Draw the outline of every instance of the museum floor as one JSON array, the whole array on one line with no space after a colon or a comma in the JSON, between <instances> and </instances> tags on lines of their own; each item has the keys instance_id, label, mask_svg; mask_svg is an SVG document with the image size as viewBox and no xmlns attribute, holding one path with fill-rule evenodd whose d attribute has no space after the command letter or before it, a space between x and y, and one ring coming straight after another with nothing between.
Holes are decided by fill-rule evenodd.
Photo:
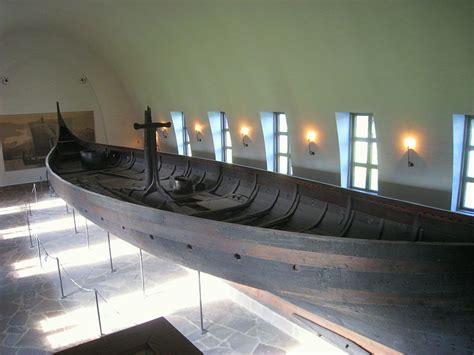
<instances>
[{"instance_id":1,"label":"museum floor","mask_svg":"<svg viewBox=\"0 0 474 355\"><path fill-rule=\"evenodd\" d=\"M88 221L90 248L87 244L85 218L76 214L77 233L75 232L73 214L59 198L39 193L38 203L32 203L29 217L33 246L31 248L24 203L26 198L34 200L30 185L19 190L14 188L0 189L0 354L45 354L100 336L94 290L98 290L99 306L103 333L107 334L163 315L205 354L226 354L230 353L261 354L343 353L315 336L292 327L272 326L286 323L283 319L266 308L262 314L271 324L250 310L263 308L224 282L209 275L202 274L202 295L205 335L201 331L197 272L143 253L145 295L142 289L139 250L111 235L112 273L106 232ZM54 257L59 258L65 298L61 298L57 261ZM40 244L42 267L38 253L38 239Z\"/></svg>"}]
</instances>

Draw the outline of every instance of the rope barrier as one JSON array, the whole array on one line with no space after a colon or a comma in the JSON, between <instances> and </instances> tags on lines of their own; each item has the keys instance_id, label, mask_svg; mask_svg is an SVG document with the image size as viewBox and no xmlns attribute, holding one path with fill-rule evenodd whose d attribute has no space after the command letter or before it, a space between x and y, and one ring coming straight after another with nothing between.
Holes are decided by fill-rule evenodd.
<instances>
[{"instance_id":1,"label":"rope barrier","mask_svg":"<svg viewBox=\"0 0 474 355\"><path fill-rule=\"evenodd\" d=\"M71 274L66 270L64 266L60 261L58 257L55 257L48 253L48 252L43 244L40 240L38 236L36 236L39 245L45 253L44 261L47 262L47 258L55 259L62 270L69 280L78 288L83 291L87 292L96 293L110 308L115 314L122 318L122 315L97 288L88 288L83 286L73 278ZM132 322L134 325L138 325L140 323ZM103 334L102 331L101 329L101 334Z\"/></svg>"}]
</instances>

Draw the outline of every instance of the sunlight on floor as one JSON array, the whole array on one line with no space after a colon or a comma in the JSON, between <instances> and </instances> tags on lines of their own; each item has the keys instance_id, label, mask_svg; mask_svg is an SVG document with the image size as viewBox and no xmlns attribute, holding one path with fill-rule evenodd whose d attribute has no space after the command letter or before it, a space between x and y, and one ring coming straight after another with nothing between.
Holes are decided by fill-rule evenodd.
<instances>
[{"instance_id":1,"label":"sunlight on floor","mask_svg":"<svg viewBox=\"0 0 474 355\"><path fill-rule=\"evenodd\" d=\"M86 247L81 247L73 248L54 253L50 249L48 252L51 256L59 258L61 265L66 268L95 264L109 260L108 247L108 242L92 244L90 250ZM41 269L39 262L39 257L32 258L13 263L11 266L15 272L15 278L22 278L52 272L57 272L56 261L49 258L45 261L45 255L42 249L42 260L43 266ZM136 254L138 263L139 252L137 248L119 239L114 239L110 242L113 255L113 259L124 256ZM43 242L43 246L48 247L47 243Z\"/></svg>"},{"instance_id":2,"label":"sunlight on floor","mask_svg":"<svg viewBox=\"0 0 474 355\"><path fill-rule=\"evenodd\" d=\"M42 201L35 203L31 203L30 206L32 211L35 211L47 209L63 206L65 206L65 201L59 198L53 198L55 199L50 199ZM0 216L5 215L13 214L25 211L25 204L0 208Z\"/></svg>"},{"instance_id":3,"label":"sunlight on floor","mask_svg":"<svg viewBox=\"0 0 474 355\"><path fill-rule=\"evenodd\" d=\"M152 288L146 289L146 296L139 290L110 297L106 302L99 297L100 314L104 333L109 333L159 317L172 314L180 310L198 305L198 285L197 272L189 269L186 275ZM80 308L74 311L40 321L39 326L46 333L54 333L45 335L53 350L75 343L98 337L99 331L94 294L85 293L83 297L90 297L90 306ZM205 283L203 298L203 305L216 301L227 299L226 288L230 287L220 280L203 274L202 282Z\"/></svg>"},{"instance_id":4,"label":"sunlight on floor","mask_svg":"<svg viewBox=\"0 0 474 355\"><path fill-rule=\"evenodd\" d=\"M42 234L46 233L62 231L74 228L73 216L71 214L66 217L62 218L49 220L42 222L38 222L30 223L31 234ZM0 240L5 240L17 238L25 237L29 235L28 229L25 220L25 225L20 226L7 229L0 230ZM83 217L76 216L76 224L77 228L81 228L85 225L85 221Z\"/></svg>"},{"instance_id":5,"label":"sunlight on floor","mask_svg":"<svg viewBox=\"0 0 474 355\"><path fill-rule=\"evenodd\" d=\"M297 339L301 344L298 345L288 350L286 354L289 355L305 355L310 354L339 355L343 355L347 354L344 350L339 349L334 346L323 340L315 334L308 331L305 331L300 334Z\"/></svg>"}]
</instances>

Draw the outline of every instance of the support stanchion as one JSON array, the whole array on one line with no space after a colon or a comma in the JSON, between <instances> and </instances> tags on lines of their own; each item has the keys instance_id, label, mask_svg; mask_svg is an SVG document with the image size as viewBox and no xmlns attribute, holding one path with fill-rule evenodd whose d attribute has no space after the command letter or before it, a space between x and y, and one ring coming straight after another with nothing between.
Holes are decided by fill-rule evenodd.
<instances>
[{"instance_id":1,"label":"support stanchion","mask_svg":"<svg viewBox=\"0 0 474 355\"><path fill-rule=\"evenodd\" d=\"M102 330L102 326L100 314L99 303L98 297L98 293L97 289L94 289L96 303L96 307L98 320L100 335L101 336L103 336L104 335Z\"/></svg>"},{"instance_id":2,"label":"support stanchion","mask_svg":"<svg viewBox=\"0 0 474 355\"><path fill-rule=\"evenodd\" d=\"M43 268L41 252L40 242L38 236L36 236L37 247L38 249L38 255L41 269L42 268Z\"/></svg>"},{"instance_id":3,"label":"support stanchion","mask_svg":"<svg viewBox=\"0 0 474 355\"><path fill-rule=\"evenodd\" d=\"M145 280L144 273L143 256L142 249L139 249L140 261L140 269L141 273L142 287L143 294L145 295Z\"/></svg>"},{"instance_id":4,"label":"support stanchion","mask_svg":"<svg viewBox=\"0 0 474 355\"><path fill-rule=\"evenodd\" d=\"M60 263L59 258L56 257L57 266L59 279L61 292L61 297L62 299L66 298L64 294L64 292L62 278L60 267Z\"/></svg>"},{"instance_id":5,"label":"support stanchion","mask_svg":"<svg viewBox=\"0 0 474 355\"><path fill-rule=\"evenodd\" d=\"M87 218L84 217L85 221L85 228L86 232L87 244L88 249L90 249L90 240L88 226Z\"/></svg>"},{"instance_id":6,"label":"support stanchion","mask_svg":"<svg viewBox=\"0 0 474 355\"><path fill-rule=\"evenodd\" d=\"M69 210L67 202L66 205L66 213L69 214Z\"/></svg>"},{"instance_id":7,"label":"support stanchion","mask_svg":"<svg viewBox=\"0 0 474 355\"><path fill-rule=\"evenodd\" d=\"M200 313L200 317L201 331L203 335L208 332L204 329L203 316L202 298L201 287L201 275L199 269L198 272L197 270L198 274L199 294L199 299Z\"/></svg>"},{"instance_id":8,"label":"support stanchion","mask_svg":"<svg viewBox=\"0 0 474 355\"><path fill-rule=\"evenodd\" d=\"M27 225L29 236L30 244L30 248L32 248L34 247L32 239L31 230L31 228L29 218L28 211L25 211L25 214Z\"/></svg>"},{"instance_id":9,"label":"support stanchion","mask_svg":"<svg viewBox=\"0 0 474 355\"><path fill-rule=\"evenodd\" d=\"M33 187L32 192L34 193L35 199L36 204L38 201L37 196L37 192L36 183L33 183Z\"/></svg>"},{"instance_id":10,"label":"support stanchion","mask_svg":"<svg viewBox=\"0 0 474 355\"><path fill-rule=\"evenodd\" d=\"M74 226L75 234L77 234L78 233L76 221L75 210L74 208L72 209L73 217Z\"/></svg>"},{"instance_id":11,"label":"support stanchion","mask_svg":"<svg viewBox=\"0 0 474 355\"><path fill-rule=\"evenodd\" d=\"M32 213L31 204L28 200L27 204L30 217L31 215L32 217Z\"/></svg>"},{"instance_id":12,"label":"support stanchion","mask_svg":"<svg viewBox=\"0 0 474 355\"><path fill-rule=\"evenodd\" d=\"M111 249L110 234L111 233L107 232L108 246L109 251L110 265L112 274L114 272L115 272L114 268L113 267L112 254Z\"/></svg>"}]
</instances>

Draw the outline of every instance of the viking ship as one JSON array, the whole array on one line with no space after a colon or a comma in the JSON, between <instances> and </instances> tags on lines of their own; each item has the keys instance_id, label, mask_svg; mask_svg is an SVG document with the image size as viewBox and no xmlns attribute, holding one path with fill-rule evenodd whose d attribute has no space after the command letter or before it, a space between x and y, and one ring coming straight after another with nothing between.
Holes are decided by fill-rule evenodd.
<instances>
[{"instance_id":1,"label":"viking ship","mask_svg":"<svg viewBox=\"0 0 474 355\"><path fill-rule=\"evenodd\" d=\"M345 328L397 351L407 353L473 353L474 346L474 217L343 188L323 183L248 167L156 151L155 129L171 124L152 122L150 110L145 111L145 124L135 124L135 129L144 129L145 142L143 150L86 142L79 139L69 130L61 116L58 104L59 140L46 159L50 185L66 202L87 218L126 241L156 256L241 284L264 290Z\"/></svg>"}]
</instances>

